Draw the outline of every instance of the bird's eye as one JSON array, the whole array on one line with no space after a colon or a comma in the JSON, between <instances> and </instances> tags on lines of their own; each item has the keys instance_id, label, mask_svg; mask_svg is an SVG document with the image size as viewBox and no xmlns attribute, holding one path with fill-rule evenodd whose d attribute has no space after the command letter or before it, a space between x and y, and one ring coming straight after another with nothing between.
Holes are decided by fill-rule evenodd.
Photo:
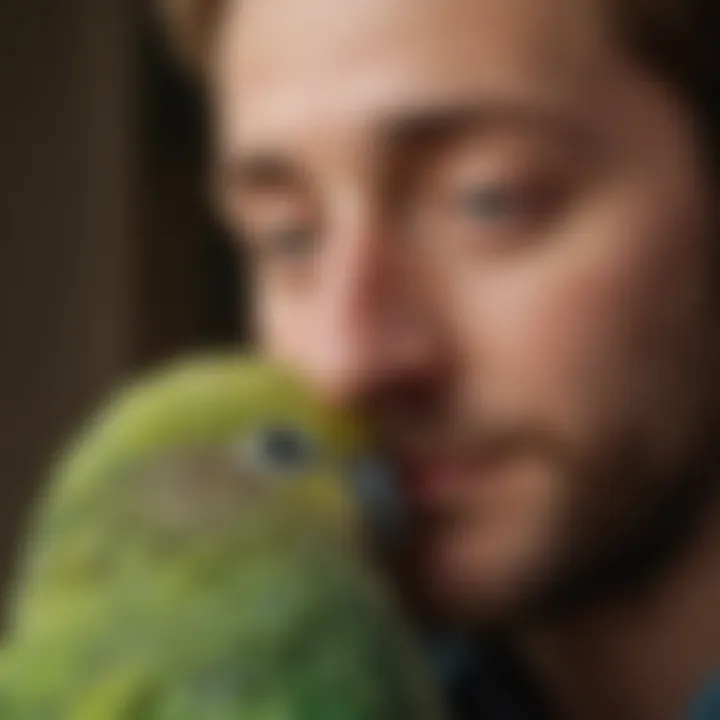
<instances>
[{"instance_id":1,"label":"bird's eye","mask_svg":"<svg viewBox=\"0 0 720 720\"><path fill-rule=\"evenodd\" d=\"M252 440L250 451L254 462L261 471L276 474L303 472L308 469L317 458L317 449L311 438L306 435L302 430L291 426L272 426L264 429Z\"/></svg>"}]
</instances>

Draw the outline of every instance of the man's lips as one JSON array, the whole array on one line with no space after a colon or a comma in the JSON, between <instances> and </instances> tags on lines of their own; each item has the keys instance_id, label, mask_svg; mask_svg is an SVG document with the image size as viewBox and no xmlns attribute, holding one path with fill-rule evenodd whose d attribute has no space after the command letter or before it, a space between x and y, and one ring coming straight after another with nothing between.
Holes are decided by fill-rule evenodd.
<instances>
[{"instance_id":1,"label":"man's lips","mask_svg":"<svg viewBox=\"0 0 720 720\"><path fill-rule=\"evenodd\" d=\"M422 508L436 506L444 503L461 501L476 484L489 482L497 474L502 458L499 454L492 452L475 451L464 455L432 456L401 460L399 464L399 479L407 498L411 505Z\"/></svg>"}]
</instances>

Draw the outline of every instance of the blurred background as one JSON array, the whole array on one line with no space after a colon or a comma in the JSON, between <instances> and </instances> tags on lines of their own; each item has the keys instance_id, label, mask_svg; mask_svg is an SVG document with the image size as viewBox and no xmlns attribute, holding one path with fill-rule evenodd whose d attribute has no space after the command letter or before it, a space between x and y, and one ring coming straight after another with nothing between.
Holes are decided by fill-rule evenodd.
<instances>
[{"instance_id":1,"label":"blurred background","mask_svg":"<svg viewBox=\"0 0 720 720\"><path fill-rule=\"evenodd\" d=\"M0 0L2 169L0 200L0 369L0 588L8 573L29 505L53 458L70 433L115 386L136 371L193 348L236 342L245 338L242 270L219 228L214 225L204 191L205 166L204 125L199 93L168 59L161 34L153 21L148 0Z\"/></svg>"}]
</instances>

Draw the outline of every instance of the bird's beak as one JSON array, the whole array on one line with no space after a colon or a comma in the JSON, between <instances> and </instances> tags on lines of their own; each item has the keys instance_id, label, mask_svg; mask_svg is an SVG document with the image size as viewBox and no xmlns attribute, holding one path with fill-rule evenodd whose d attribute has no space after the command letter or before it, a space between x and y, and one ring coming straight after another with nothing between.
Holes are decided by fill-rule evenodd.
<instances>
[{"instance_id":1,"label":"bird's beak","mask_svg":"<svg viewBox=\"0 0 720 720\"><path fill-rule=\"evenodd\" d=\"M378 454L363 452L353 456L350 461L347 474L352 492L359 506L373 543L378 543L380 550L391 550L407 532L409 523L405 504L396 475L390 462Z\"/></svg>"}]
</instances>

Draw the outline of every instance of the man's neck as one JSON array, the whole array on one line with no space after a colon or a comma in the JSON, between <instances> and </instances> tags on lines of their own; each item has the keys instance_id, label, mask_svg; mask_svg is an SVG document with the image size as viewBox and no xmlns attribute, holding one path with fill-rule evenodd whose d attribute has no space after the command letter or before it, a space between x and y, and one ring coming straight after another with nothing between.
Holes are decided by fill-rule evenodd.
<instances>
[{"instance_id":1,"label":"man's neck","mask_svg":"<svg viewBox=\"0 0 720 720\"><path fill-rule=\"evenodd\" d=\"M719 507L706 519L694 539L655 582L633 596L585 611L575 617L523 634L518 644L559 709L561 717L568 720L591 720L612 718L616 720L675 720L682 717L692 696L720 664L720 511Z\"/></svg>"}]
</instances>

